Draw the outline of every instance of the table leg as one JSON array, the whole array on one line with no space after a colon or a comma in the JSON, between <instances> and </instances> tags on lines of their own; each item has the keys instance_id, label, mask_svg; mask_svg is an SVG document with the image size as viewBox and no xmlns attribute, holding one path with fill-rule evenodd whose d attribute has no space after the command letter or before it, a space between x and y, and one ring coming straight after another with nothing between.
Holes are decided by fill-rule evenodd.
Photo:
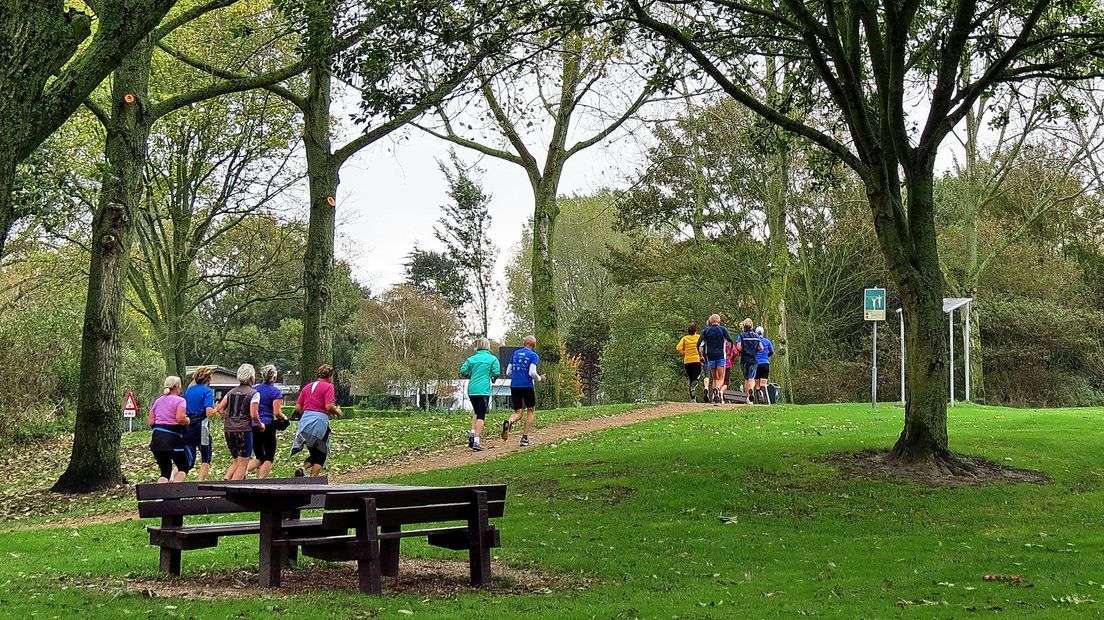
<instances>
[{"instance_id":1,"label":"table leg","mask_svg":"<svg viewBox=\"0 0 1104 620\"><path fill-rule=\"evenodd\" d=\"M380 540L380 561L381 565L380 569L382 575L392 577L397 576L399 571L400 541L399 538ZM381 526L380 530L384 533L391 533L400 531L400 526Z\"/></svg>"},{"instance_id":2,"label":"table leg","mask_svg":"<svg viewBox=\"0 0 1104 620\"><path fill-rule=\"evenodd\" d=\"M262 511L260 515L259 550L259 581L261 587L280 587L280 574L283 562L283 555L280 549L273 544L281 529L281 511Z\"/></svg>"}]
</instances>

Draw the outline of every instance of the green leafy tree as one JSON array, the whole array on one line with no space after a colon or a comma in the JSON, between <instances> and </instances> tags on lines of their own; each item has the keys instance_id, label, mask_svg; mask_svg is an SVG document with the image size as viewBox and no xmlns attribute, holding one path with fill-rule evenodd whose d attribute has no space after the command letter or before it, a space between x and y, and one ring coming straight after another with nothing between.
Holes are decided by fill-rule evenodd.
<instances>
[{"instance_id":1,"label":"green leafy tree","mask_svg":"<svg viewBox=\"0 0 1104 620\"><path fill-rule=\"evenodd\" d=\"M936 234L934 194L935 164L940 145L985 92L1034 79L1078 79L1098 72L1093 64L1104 45L1104 15L1042 0L1020 3L1003 0L956 0L938 5L916 1L858 4L828 0L810 4L794 0L772 3L700 2L689 12L676 2L630 0L616 7L649 31L679 46L726 94L780 128L811 140L851 168L863 183L879 244L903 301L908 329L908 402L903 429L889 456L892 461L955 475L965 469L949 450L946 411L947 364L946 325L941 302L944 290ZM749 60L769 57L807 60L815 70L805 84L808 92L822 99L828 111L814 118L797 117L784 105L769 100L745 86L760 63Z\"/></svg>"},{"instance_id":2,"label":"green leafy tree","mask_svg":"<svg viewBox=\"0 0 1104 620\"><path fill-rule=\"evenodd\" d=\"M483 172L477 168L472 170L465 166L454 151L450 151L450 166L440 161L439 166L446 179L450 203L442 206L443 215L434 228L434 235L446 248L445 254L459 270L469 289L474 289L475 294L473 298L480 335L487 336L489 330L490 312L490 299L494 292L493 272L496 259L497 249L489 237L491 218L488 208L491 197L484 192L477 176Z\"/></svg>"},{"instance_id":3,"label":"green leafy tree","mask_svg":"<svg viewBox=\"0 0 1104 620\"><path fill-rule=\"evenodd\" d=\"M0 58L4 59L0 77L0 123L5 129L0 134L0 258L4 255L5 242L16 217L12 200L17 165L24 160L50 135L62 125L135 46L152 31L175 4L175 0L104 0L86 3L79 9L62 0L11 0L0 6Z\"/></svg>"},{"instance_id":4,"label":"green leafy tree","mask_svg":"<svg viewBox=\"0 0 1104 620\"><path fill-rule=\"evenodd\" d=\"M463 355L460 340L464 330L456 316L445 302L438 297L428 296L410 286L399 286L388 290L378 297L364 300L349 330L360 340L353 357L354 365L354 380L363 387L378 392L388 392L394 388L404 395L413 390L419 394L444 396L445 381L454 377ZM421 404L428 408L428 399Z\"/></svg>"},{"instance_id":5,"label":"green leafy tree","mask_svg":"<svg viewBox=\"0 0 1104 620\"><path fill-rule=\"evenodd\" d=\"M556 226L560 214L558 198L564 167L573 156L606 140L634 116L656 93L660 79L654 73L644 77L620 64L630 55L639 61L645 52L632 46L632 37L595 27L557 26L534 35L516 37L511 44L478 68L479 93L464 102L477 107L479 116L487 119L481 136L475 137L475 127L455 119L457 112L443 105L437 106L438 125L419 124L427 132L458 145L518 166L526 175L532 189L533 215L530 230L530 315L538 351L547 368L549 379L540 388L555 406L561 339L557 281L565 276L556 274L555 253ZM575 141L576 128L585 134ZM535 96L526 94L526 89L535 89ZM648 66L649 71L662 65Z\"/></svg>"},{"instance_id":6,"label":"green leafy tree","mask_svg":"<svg viewBox=\"0 0 1104 620\"><path fill-rule=\"evenodd\" d=\"M465 278L456 262L443 252L423 250L416 246L407 256L404 265L406 283L425 293L439 296L463 318L463 308L468 300Z\"/></svg>"}]
</instances>

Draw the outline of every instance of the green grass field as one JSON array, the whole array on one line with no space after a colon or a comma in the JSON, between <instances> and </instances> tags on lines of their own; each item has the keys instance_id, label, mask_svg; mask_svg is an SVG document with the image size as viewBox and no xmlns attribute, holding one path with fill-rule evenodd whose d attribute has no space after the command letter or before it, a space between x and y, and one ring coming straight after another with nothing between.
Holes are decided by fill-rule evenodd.
<instances>
[{"instance_id":1,"label":"green grass field","mask_svg":"<svg viewBox=\"0 0 1104 620\"><path fill-rule=\"evenodd\" d=\"M1052 484L938 488L890 479L844 479L819 457L827 453L887 447L899 431L901 411L887 407L876 413L856 404L710 411L614 429L465 468L407 476L401 481L426 485L506 481L510 488L496 564L536 569L555 576L546 592L502 595L465 591L457 595L362 596L352 591L296 595L292 578L278 594L258 591L254 599L221 601L149 598L119 588L128 579L157 579L157 554L138 522L45 529L17 529L0 533L0 615L7 617L174 617L291 618L410 617L730 618L811 617L841 618L1100 617L1104 614L1104 468L1101 464L1104 424L1099 410L1023 410L962 406L951 411L951 437L955 451L982 455L1011 466L1042 470L1054 478ZM256 561L255 539L245 537L184 555L185 576L244 568ZM462 557L448 552L404 542L403 557ZM1021 583L985 581L986 574L1020 578Z\"/></svg>"}]
</instances>

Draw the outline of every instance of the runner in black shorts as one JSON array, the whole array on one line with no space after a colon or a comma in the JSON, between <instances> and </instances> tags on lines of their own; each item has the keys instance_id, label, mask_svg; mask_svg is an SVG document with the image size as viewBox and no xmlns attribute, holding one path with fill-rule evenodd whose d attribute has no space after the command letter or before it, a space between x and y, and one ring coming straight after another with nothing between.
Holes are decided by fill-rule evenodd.
<instances>
[{"instance_id":1,"label":"runner in black shorts","mask_svg":"<svg viewBox=\"0 0 1104 620\"><path fill-rule=\"evenodd\" d=\"M520 444L523 448L530 445L529 436L533 429L535 418L536 395L534 381L545 381L547 377L538 373L537 367L540 362L539 355L535 352L536 338L530 334L523 341L524 346L514 352L508 369L511 381L511 397L514 413L510 418L503 422L501 437L506 440L513 425L522 419L524 410L528 411Z\"/></svg>"},{"instance_id":2,"label":"runner in black shorts","mask_svg":"<svg viewBox=\"0 0 1104 620\"><path fill-rule=\"evenodd\" d=\"M511 395L512 407L515 411L525 409L534 409L536 405L536 399L535 388L530 387L526 388L511 388Z\"/></svg>"}]
</instances>

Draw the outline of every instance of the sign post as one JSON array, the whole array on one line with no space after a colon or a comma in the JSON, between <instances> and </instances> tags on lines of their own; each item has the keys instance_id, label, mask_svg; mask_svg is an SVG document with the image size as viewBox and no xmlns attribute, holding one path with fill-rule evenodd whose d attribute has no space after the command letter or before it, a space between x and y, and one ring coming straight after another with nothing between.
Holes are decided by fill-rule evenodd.
<instances>
[{"instance_id":1,"label":"sign post","mask_svg":"<svg viewBox=\"0 0 1104 620\"><path fill-rule=\"evenodd\" d=\"M124 400L123 408L122 410L124 418L126 418L128 422L128 432L133 432L133 421L138 411L138 404L132 392L128 391Z\"/></svg>"},{"instance_id":2,"label":"sign post","mask_svg":"<svg viewBox=\"0 0 1104 620\"><path fill-rule=\"evenodd\" d=\"M864 290L864 320L873 323L873 347L871 385L871 397L872 409L877 409L877 341L878 323L886 319L886 290L881 288L869 288Z\"/></svg>"}]
</instances>

